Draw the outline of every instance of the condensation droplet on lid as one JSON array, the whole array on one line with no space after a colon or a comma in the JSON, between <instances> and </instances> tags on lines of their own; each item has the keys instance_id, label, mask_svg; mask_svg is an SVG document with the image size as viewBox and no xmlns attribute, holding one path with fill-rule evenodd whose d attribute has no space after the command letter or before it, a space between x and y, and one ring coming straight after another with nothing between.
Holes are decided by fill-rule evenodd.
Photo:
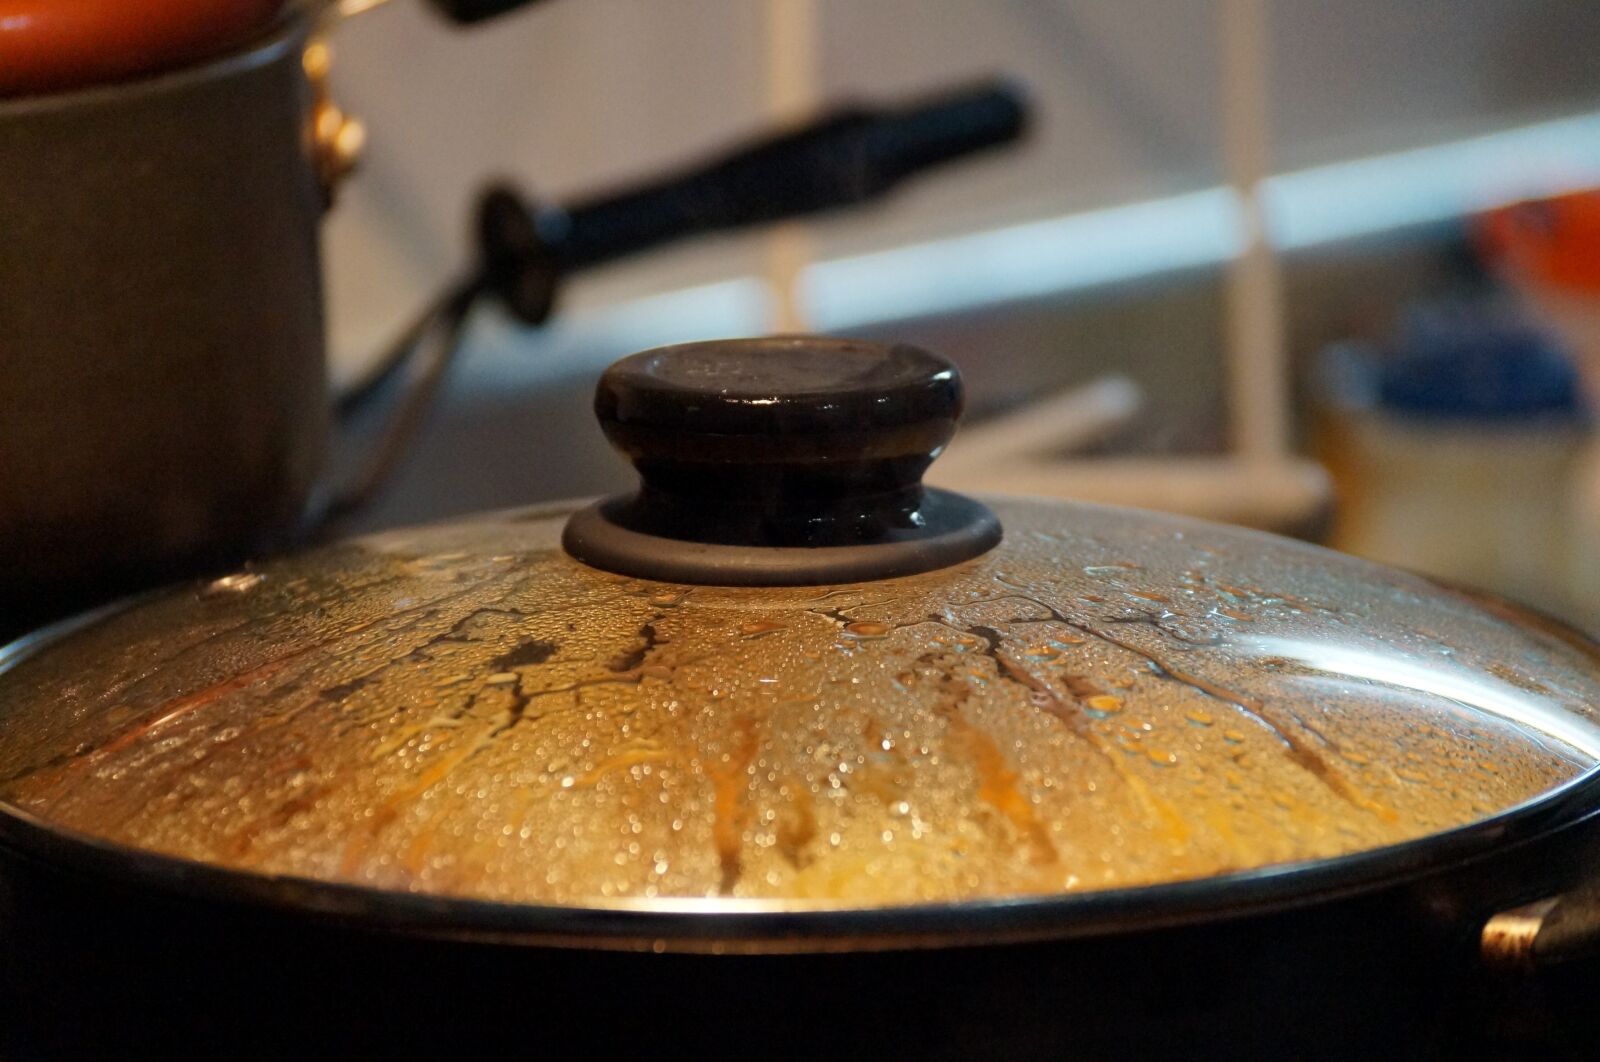
<instances>
[{"instance_id":1,"label":"condensation droplet on lid","mask_svg":"<svg viewBox=\"0 0 1600 1062\"><path fill-rule=\"evenodd\" d=\"M1103 716L1114 714L1123 710L1123 703L1121 699L1115 696L1107 694L1097 694L1086 699L1085 703L1089 709Z\"/></svg>"}]
</instances>

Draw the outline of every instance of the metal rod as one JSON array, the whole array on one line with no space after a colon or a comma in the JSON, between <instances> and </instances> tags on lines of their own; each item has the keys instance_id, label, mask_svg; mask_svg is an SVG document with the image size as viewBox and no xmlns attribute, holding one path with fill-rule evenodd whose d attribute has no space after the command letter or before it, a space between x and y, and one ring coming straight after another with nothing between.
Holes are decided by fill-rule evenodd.
<instances>
[{"instance_id":1,"label":"metal rod","mask_svg":"<svg viewBox=\"0 0 1600 1062\"><path fill-rule=\"evenodd\" d=\"M1269 40L1266 0L1224 0L1219 7L1223 81L1222 88L1223 147L1228 180L1237 194L1242 244L1227 273L1225 343L1229 375L1227 400L1233 450L1248 460L1282 459L1289 451L1289 394L1281 268L1270 238L1261 188L1268 171L1269 122L1267 109Z\"/></svg>"},{"instance_id":2,"label":"metal rod","mask_svg":"<svg viewBox=\"0 0 1600 1062\"><path fill-rule=\"evenodd\" d=\"M819 15L814 0L766 0L764 11L765 104L768 115L778 123L797 125L813 116L818 106L818 59L817 22ZM777 333L798 333L810 331L804 305L803 276L815 253L808 228L801 222L789 222L776 226L766 238L763 271L773 300L772 330Z\"/></svg>"}]
</instances>

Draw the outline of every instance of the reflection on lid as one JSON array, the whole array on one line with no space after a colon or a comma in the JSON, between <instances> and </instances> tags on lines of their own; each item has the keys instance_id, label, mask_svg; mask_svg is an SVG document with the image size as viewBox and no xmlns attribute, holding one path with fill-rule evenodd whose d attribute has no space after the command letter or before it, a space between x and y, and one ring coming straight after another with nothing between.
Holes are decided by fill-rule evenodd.
<instances>
[{"instance_id":1,"label":"reflection on lid","mask_svg":"<svg viewBox=\"0 0 1600 1062\"><path fill-rule=\"evenodd\" d=\"M1351 678L1366 679L1455 701L1470 708L1495 715L1561 741L1593 759L1600 758L1600 726L1544 698L1534 696L1492 675L1463 670L1437 658L1425 664L1394 652L1357 648L1332 643L1278 638L1255 639L1252 644L1263 656L1296 661L1322 672Z\"/></svg>"}]
</instances>

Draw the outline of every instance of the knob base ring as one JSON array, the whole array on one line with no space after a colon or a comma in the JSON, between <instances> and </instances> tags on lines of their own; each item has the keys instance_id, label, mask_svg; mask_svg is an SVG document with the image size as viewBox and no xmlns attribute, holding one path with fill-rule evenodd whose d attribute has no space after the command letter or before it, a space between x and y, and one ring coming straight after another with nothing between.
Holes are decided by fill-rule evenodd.
<instances>
[{"instance_id":1,"label":"knob base ring","mask_svg":"<svg viewBox=\"0 0 1600 1062\"><path fill-rule=\"evenodd\" d=\"M629 529L614 519L633 500L631 495L613 495L584 508L570 517L563 534L563 547L574 558L593 567L638 578L695 585L752 586L819 585L884 579L936 570L978 557L1000 542L1003 529L990 508L961 494L925 487L921 527L901 529L883 540L866 544L808 547L778 547L719 544L665 537Z\"/></svg>"}]
</instances>

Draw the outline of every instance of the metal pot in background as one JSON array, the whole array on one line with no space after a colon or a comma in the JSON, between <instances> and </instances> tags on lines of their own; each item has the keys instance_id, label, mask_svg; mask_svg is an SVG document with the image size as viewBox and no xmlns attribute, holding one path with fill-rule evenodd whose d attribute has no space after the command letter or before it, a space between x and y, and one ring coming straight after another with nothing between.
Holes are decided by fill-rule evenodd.
<instances>
[{"instance_id":1,"label":"metal pot in background","mask_svg":"<svg viewBox=\"0 0 1600 1062\"><path fill-rule=\"evenodd\" d=\"M140 80L0 101L0 453L0 597L8 606L0 626L21 630L35 618L182 571L244 555L292 532L318 474L328 432L318 227L326 199L308 121L315 99L301 60L310 21L297 10L250 46L204 63Z\"/></svg>"},{"instance_id":2,"label":"metal pot in background","mask_svg":"<svg viewBox=\"0 0 1600 1062\"><path fill-rule=\"evenodd\" d=\"M338 17L367 9L381 0L189 0L141 5L15 0L0 28L0 353L0 634L10 635L84 605L286 544L303 529L327 450L330 416L326 390L319 225L337 183L352 167L362 133L325 96L328 51L320 38ZM523 5L528 0L435 0L434 6L455 23L472 23Z\"/></svg>"}]
</instances>

